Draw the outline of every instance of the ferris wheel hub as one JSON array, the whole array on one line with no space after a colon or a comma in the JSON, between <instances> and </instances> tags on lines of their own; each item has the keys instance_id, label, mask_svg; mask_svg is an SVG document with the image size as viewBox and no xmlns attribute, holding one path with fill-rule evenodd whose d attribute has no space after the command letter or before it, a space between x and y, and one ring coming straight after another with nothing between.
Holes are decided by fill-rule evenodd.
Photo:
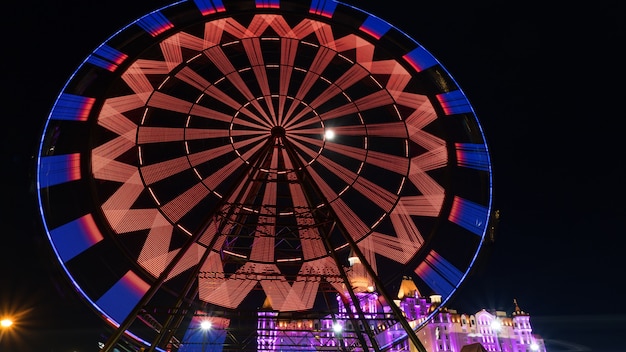
<instances>
[{"instance_id":1,"label":"ferris wheel hub","mask_svg":"<svg viewBox=\"0 0 626 352\"><path fill-rule=\"evenodd\" d=\"M286 135L286 131L284 127L280 126L276 126L271 129L271 135L274 137L283 137Z\"/></svg>"}]
</instances>

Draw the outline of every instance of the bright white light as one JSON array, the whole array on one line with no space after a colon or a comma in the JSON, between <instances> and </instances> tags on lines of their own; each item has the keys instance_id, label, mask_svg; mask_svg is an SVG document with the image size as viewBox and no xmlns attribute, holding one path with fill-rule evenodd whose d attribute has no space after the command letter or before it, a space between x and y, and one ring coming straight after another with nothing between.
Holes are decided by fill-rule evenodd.
<instances>
[{"instance_id":1,"label":"bright white light","mask_svg":"<svg viewBox=\"0 0 626 352\"><path fill-rule=\"evenodd\" d=\"M333 331L336 333L341 333L342 331L342 325L338 323L335 323L333 326Z\"/></svg>"},{"instance_id":2,"label":"bright white light","mask_svg":"<svg viewBox=\"0 0 626 352\"><path fill-rule=\"evenodd\" d=\"M491 328L496 331L500 331L502 327L501 324L502 323L498 320L493 320L491 324Z\"/></svg>"},{"instance_id":3,"label":"bright white light","mask_svg":"<svg viewBox=\"0 0 626 352\"><path fill-rule=\"evenodd\" d=\"M200 326L202 330L207 330L211 329L212 325L210 321L206 320L205 320L201 322Z\"/></svg>"},{"instance_id":4,"label":"bright white light","mask_svg":"<svg viewBox=\"0 0 626 352\"><path fill-rule=\"evenodd\" d=\"M333 130L331 130L329 129L325 131L325 138L329 140L332 140L335 136L335 134Z\"/></svg>"},{"instance_id":5,"label":"bright white light","mask_svg":"<svg viewBox=\"0 0 626 352\"><path fill-rule=\"evenodd\" d=\"M11 319L3 319L1 320L0 321L0 326L4 328L10 327L13 323Z\"/></svg>"},{"instance_id":6,"label":"bright white light","mask_svg":"<svg viewBox=\"0 0 626 352\"><path fill-rule=\"evenodd\" d=\"M537 343L533 342L532 344L531 342L530 349L533 351L538 351L539 349L539 347Z\"/></svg>"}]
</instances>

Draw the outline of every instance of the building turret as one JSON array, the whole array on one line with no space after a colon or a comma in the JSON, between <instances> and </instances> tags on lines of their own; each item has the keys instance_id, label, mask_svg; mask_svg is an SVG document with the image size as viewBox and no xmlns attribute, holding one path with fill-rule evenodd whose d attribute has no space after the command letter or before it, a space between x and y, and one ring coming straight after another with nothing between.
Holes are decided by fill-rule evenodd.
<instances>
[{"instance_id":1,"label":"building turret","mask_svg":"<svg viewBox=\"0 0 626 352\"><path fill-rule=\"evenodd\" d=\"M402 299L406 297L412 297L417 298L421 296L414 282L411 278L407 276L403 276L398 293L398 299Z\"/></svg>"},{"instance_id":2,"label":"building turret","mask_svg":"<svg viewBox=\"0 0 626 352\"><path fill-rule=\"evenodd\" d=\"M348 259L350 267L347 273L350 284L355 293L368 292L374 292L374 286L373 281L370 277L365 267L361 262L352 250Z\"/></svg>"},{"instance_id":3,"label":"building turret","mask_svg":"<svg viewBox=\"0 0 626 352\"><path fill-rule=\"evenodd\" d=\"M530 315L521 310L516 299L514 299L514 303L515 307L513 312L512 315L514 316L523 315L527 316Z\"/></svg>"}]
</instances>

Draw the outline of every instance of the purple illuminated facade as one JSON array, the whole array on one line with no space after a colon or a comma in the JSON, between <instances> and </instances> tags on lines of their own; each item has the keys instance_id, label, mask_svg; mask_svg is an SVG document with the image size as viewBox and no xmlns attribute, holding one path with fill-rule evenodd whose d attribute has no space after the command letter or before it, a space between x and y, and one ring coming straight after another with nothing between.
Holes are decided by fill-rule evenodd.
<instances>
[{"instance_id":1,"label":"purple illuminated facade","mask_svg":"<svg viewBox=\"0 0 626 352\"><path fill-rule=\"evenodd\" d=\"M459 313L454 309L443 308L428 321L417 333L424 348L430 352L446 351L459 352L466 345L480 344L485 351L510 352L546 352L544 341L540 336L533 334L529 314L521 310L515 300L515 309L510 316L504 311L490 312L484 309L472 314ZM334 316L328 316L320 319L294 320L279 317L279 313L267 305L258 313L257 334L257 351L364 351L357 335L366 330L363 326L358 326L362 320L351 319L348 311L342 301L341 296L337 295L338 310ZM392 315L390 308L365 280L358 281L358 275L352 275L353 286L366 289L357 293L361 306L379 347L387 351L418 351L410 342L400 324L388 318ZM427 298L420 294L411 279L405 277L402 282L395 302L404 313L411 326L420 326L441 303L441 295L432 295ZM351 274L358 270L359 264L352 263ZM352 311L355 315L358 311L352 307Z\"/></svg>"}]
</instances>

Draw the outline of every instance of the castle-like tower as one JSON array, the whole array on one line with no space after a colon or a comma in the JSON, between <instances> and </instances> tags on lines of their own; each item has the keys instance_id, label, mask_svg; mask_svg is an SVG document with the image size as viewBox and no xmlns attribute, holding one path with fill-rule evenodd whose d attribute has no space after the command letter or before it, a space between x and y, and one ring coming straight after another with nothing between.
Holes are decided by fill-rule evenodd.
<instances>
[{"instance_id":1,"label":"castle-like tower","mask_svg":"<svg viewBox=\"0 0 626 352\"><path fill-rule=\"evenodd\" d=\"M273 351L335 351L339 350L362 351L357 334L364 332L363 320L367 322L379 347L388 351L417 351L408 338L400 323L385 318L392 310L379 296L357 258L350 258L350 269L348 273L364 317L359 320L353 318L359 310L345 305L341 295L337 295L337 313L320 319L298 320L281 319L278 313L272 310L268 301L258 313L257 332L257 350L266 352ZM441 295L432 295L427 298L421 295L411 278L403 277L395 304L401 309L410 325L416 327L428 319L427 323L417 331L417 335L425 349L430 352L461 352L464 346L479 345L486 351L505 352L546 352L544 341L540 336L533 334L529 314L521 310L515 299L515 309L509 317L506 312L500 311L491 312L484 309L472 314L459 313L455 310L443 307L434 315L430 317L431 313L441 305Z\"/></svg>"}]
</instances>

